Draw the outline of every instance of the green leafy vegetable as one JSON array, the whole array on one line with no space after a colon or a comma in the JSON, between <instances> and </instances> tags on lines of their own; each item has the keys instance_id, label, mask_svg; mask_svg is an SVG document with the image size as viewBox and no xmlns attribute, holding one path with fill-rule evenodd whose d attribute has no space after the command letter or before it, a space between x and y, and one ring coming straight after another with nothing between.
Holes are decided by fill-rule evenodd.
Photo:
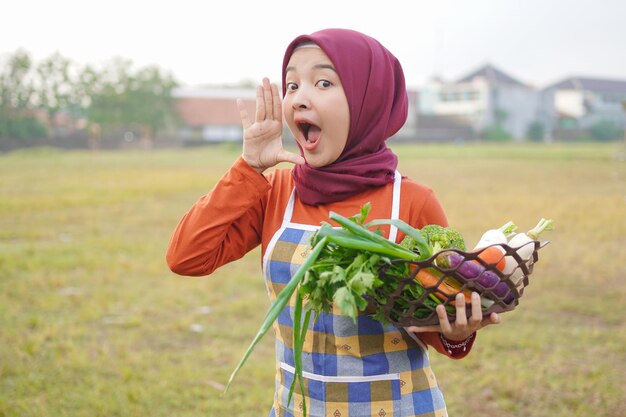
<instances>
[{"instance_id":1,"label":"green leafy vegetable","mask_svg":"<svg viewBox=\"0 0 626 417\"><path fill-rule=\"evenodd\" d=\"M423 227L420 231L421 234L426 241L432 253L436 253L443 249L449 249L454 248L462 250L466 250L466 245L463 237L459 231L452 227L445 227L435 224L431 224ZM419 243L412 237L408 237L402 241L402 246L409 248L419 247Z\"/></svg>"}]
</instances>

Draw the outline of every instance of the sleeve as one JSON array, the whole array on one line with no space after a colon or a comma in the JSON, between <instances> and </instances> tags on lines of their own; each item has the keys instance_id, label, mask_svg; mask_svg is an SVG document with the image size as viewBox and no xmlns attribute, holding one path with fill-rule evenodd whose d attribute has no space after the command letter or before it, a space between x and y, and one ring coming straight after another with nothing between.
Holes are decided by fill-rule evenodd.
<instances>
[{"instance_id":1,"label":"sleeve","mask_svg":"<svg viewBox=\"0 0 626 417\"><path fill-rule=\"evenodd\" d=\"M219 267L242 257L249 251L260 244L261 239L264 204L265 198L271 186L265 177L254 170L240 157L209 193L199 199L181 219L172 234L166 254L166 261L173 272L181 275L194 276L209 275Z\"/></svg>"},{"instance_id":2,"label":"sleeve","mask_svg":"<svg viewBox=\"0 0 626 417\"><path fill-rule=\"evenodd\" d=\"M437 224L443 226L448 226L448 221L444 210L441 204L432 190L430 190L419 213L417 220L418 224L413 226L420 228L428 224Z\"/></svg>"}]
</instances>

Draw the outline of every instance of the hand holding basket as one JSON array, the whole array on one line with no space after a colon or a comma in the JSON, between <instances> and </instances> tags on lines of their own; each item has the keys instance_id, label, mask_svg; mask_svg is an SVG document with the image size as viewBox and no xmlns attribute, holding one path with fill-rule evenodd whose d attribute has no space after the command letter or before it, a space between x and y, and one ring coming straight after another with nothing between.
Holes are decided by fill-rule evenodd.
<instances>
[{"instance_id":1,"label":"hand holding basket","mask_svg":"<svg viewBox=\"0 0 626 417\"><path fill-rule=\"evenodd\" d=\"M512 247L506 244L497 244L502 252L502 258L507 264L506 272L500 269L498 263L487 263L482 255L490 246L474 251L469 252L456 249L445 249L424 260L418 261L396 260L380 269L379 277L384 284L393 281L393 285L382 285L374 290L374 295L365 295L370 303L368 310L378 318L398 326L420 326L438 324L439 320L435 311L436 304L443 304L447 307L449 321L455 321L454 299L458 293L463 293L468 301L472 291L476 291L481 297L484 315L511 311L517 306L531 275L534 265L538 260L538 251L548 243L534 240L525 244L531 252L529 257L521 257L521 247ZM405 276L397 276L397 270L404 270L409 273ZM399 264L405 264L407 268L399 268Z\"/></svg>"}]
</instances>

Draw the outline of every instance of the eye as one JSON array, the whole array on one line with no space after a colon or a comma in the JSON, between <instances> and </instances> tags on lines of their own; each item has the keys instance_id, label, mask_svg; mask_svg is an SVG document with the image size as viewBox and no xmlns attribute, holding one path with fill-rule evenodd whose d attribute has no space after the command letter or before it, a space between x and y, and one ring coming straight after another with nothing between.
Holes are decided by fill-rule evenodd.
<instances>
[{"instance_id":1,"label":"eye","mask_svg":"<svg viewBox=\"0 0 626 417\"><path fill-rule=\"evenodd\" d=\"M294 91L298 89L298 85L294 82L288 82L286 85L286 90L289 91Z\"/></svg>"},{"instance_id":2,"label":"eye","mask_svg":"<svg viewBox=\"0 0 626 417\"><path fill-rule=\"evenodd\" d=\"M332 86L334 84L328 80L322 79L316 83L317 88L318 87L324 88L328 88Z\"/></svg>"}]
</instances>

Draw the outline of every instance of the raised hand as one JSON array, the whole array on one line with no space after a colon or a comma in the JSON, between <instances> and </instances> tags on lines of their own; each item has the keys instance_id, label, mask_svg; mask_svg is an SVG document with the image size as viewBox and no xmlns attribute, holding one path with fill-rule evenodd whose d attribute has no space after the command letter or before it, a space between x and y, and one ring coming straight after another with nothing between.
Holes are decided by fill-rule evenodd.
<instances>
[{"instance_id":1,"label":"raised hand","mask_svg":"<svg viewBox=\"0 0 626 417\"><path fill-rule=\"evenodd\" d=\"M252 122L242 100L237 101L243 128L243 150L242 157L249 165L259 173L281 162L289 162L302 165L305 161L302 156L287 151L283 148L282 139L282 104L277 85L270 83L268 78L264 78L262 84L256 87L256 115Z\"/></svg>"}]
</instances>

